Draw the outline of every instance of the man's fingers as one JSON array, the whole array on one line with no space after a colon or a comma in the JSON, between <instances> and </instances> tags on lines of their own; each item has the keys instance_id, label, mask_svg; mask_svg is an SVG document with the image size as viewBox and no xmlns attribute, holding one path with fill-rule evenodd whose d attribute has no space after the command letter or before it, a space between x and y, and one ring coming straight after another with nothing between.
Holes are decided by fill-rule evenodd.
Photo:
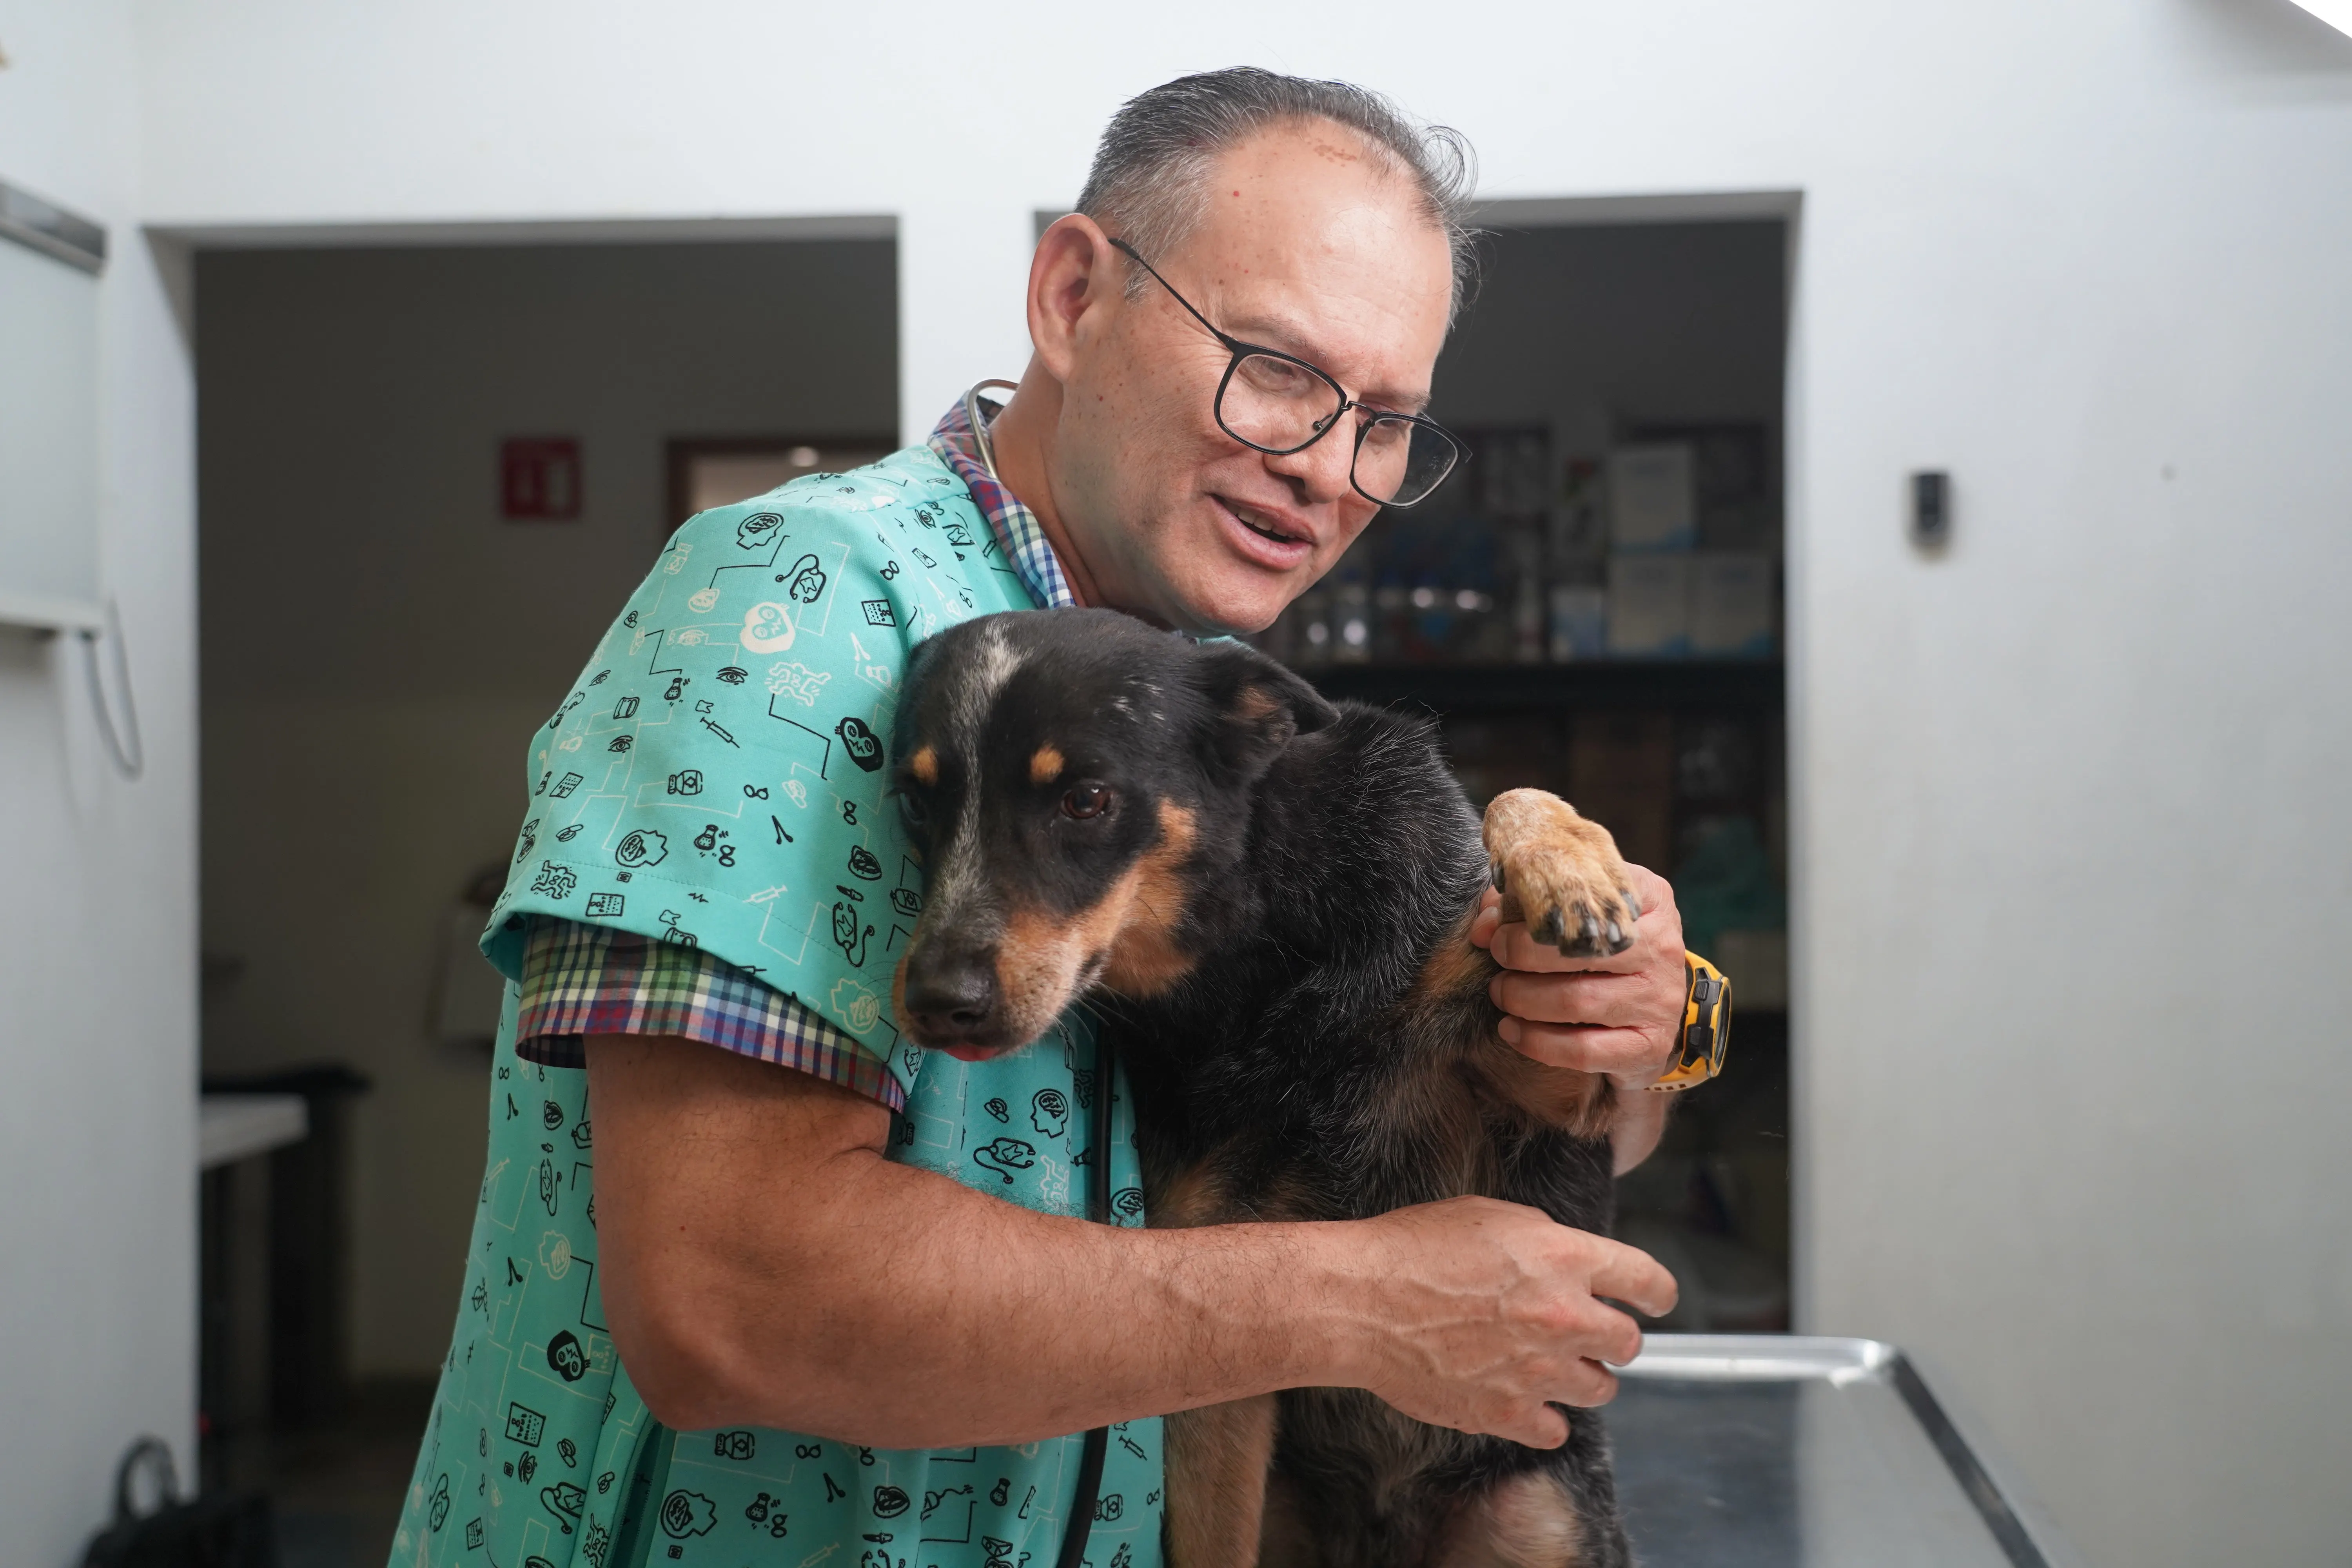
<instances>
[{"instance_id":1,"label":"man's fingers","mask_svg":"<svg viewBox=\"0 0 2352 1568\"><path fill-rule=\"evenodd\" d=\"M1544 1065L1646 1082L1654 1080L1670 1066L1671 1039L1663 1047L1657 1038L1639 1029L1529 1023L1507 1016L1497 1026L1500 1037L1520 1053Z\"/></svg>"},{"instance_id":2,"label":"man's fingers","mask_svg":"<svg viewBox=\"0 0 2352 1568\"><path fill-rule=\"evenodd\" d=\"M1660 1005L1653 984L1639 976L1589 974L1538 974L1505 970L1490 981L1489 996L1498 1008L1522 1021L1624 1027L1655 1021Z\"/></svg>"},{"instance_id":3,"label":"man's fingers","mask_svg":"<svg viewBox=\"0 0 2352 1568\"><path fill-rule=\"evenodd\" d=\"M1659 1318L1672 1311L1678 1299L1678 1285L1670 1272L1645 1253L1619 1242L1595 1237L1603 1251L1591 1279L1591 1294L1626 1302L1647 1317ZM1610 1313L1634 1332L1630 1347L1620 1343L1616 1348L1628 1350L1622 1360L1612 1354L1611 1359L1622 1365L1638 1352L1640 1342L1638 1326L1613 1310Z\"/></svg>"},{"instance_id":4,"label":"man's fingers","mask_svg":"<svg viewBox=\"0 0 2352 1568\"><path fill-rule=\"evenodd\" d=\"M1567 1441L1569 1431L1568 1418L1551 1405L1538 1405L1523 1412L1516 1413L1492 1434L1529 1447L1543 1449L1557 1449Z\"/></svg>"},{"instance_id":5,"label":"man's fingers","mask_svg":"<svg viewBox=\"0 0 2352 1568\"><path fill-rule=\"evenodd\" d=\"M1500 921L1500 894L1489 885L1482 889L1478 907L1475 912L1470 935L1475 945L1487 945Z\"/></svg>"},{"instance_id":6,"label":"man's fingers","mask_svg":"<svg viewBox=\"0 0 2352 1568\"><path fill-rule=\"evenodd\" d=\"M1641 905L1643 918L1677 912L1671 885L1666 879L1646 867L1628 862L1633 891Z\"/></svg>"},{"instance_id":7,"label":"man's fingers","mask_svg":"<svg viewBox=\"0 0 2352 1568\"><path fill-rule=\"evenodd\" d=\"M1619 1386L1617 1377L1601 1363L1589 1359L1580 1362L1569 1374L1566 1386L1559 1397L1559 1403L1580 1408L1591 1408L1609 1404L1616 1395Z\"/></svg>"}]
</instances>

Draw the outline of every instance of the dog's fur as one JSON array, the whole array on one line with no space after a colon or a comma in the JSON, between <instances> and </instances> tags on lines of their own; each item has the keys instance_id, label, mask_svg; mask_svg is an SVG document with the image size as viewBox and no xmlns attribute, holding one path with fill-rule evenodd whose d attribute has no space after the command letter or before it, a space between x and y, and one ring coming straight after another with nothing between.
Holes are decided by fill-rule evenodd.
<instances>
[{"instance_id":1,"label":"dog's fur","mask_svg":"<svg viewBox=\"0 0 2352 1568\"><path fill-rule=\"evenodd\" d=\"M1425 723L1360 705L1332 706L1293 674L1240 645L1198 645L1109 612L1077 610L986 616L921 644L910 666L894 734L895 784L928 865L927 905L893 981L898 1019L917 1042L977 1055L1025 1043L1081 994L1099 1010L1134 1089L1150 1224L1363 1218L1409 1205L1474 1193L1531 1205L1580 1229L1606 1230L1612 1206L1607 1079L1535 1064L1499 1041L1487 988L1496 966L1466 935L1481 888L1491 877L1515 917L1570 952L1613 952L1629 942L1636 910L1610 837L1550 796L1519 790L1496 799L1482 830ZM1566 1447L1548 1452L1417 1423L1361 1390L1308 1388L1169 1417L1169 1542L1173 1568L1233 1568L1257 1561L1317 1568L1617 1565L1628 1561L1600 1422L1577 1412Z\"/></svg>"}]
</instances>

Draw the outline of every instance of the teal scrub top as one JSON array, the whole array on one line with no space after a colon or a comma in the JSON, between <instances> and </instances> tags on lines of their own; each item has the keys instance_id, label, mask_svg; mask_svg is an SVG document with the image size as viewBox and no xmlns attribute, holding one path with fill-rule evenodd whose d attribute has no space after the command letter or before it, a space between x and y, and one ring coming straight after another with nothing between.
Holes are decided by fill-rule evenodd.
<instances>
[{"instance_id":1,"label":"teal scrub top","mask_svg":"<svg viewBox=\"0 0 2352 1568\"><path fill-rule=\"evenodd\" d=\"M795 997L882 1060L907 1094L887 1155L1034 1210L1081 1215L1092 1118L1101 1113L1091 1019L1076 1008L1037 1042L989 1062L967 1063L902 1042L889 1016L890 974L921 907L922 879L884 793L892 712L908 650L932 632L979 614L1037 607L961 478L920 446L846 475L816 475L683 524L530 750L526 820L482 949L509 981L492 1063L489 1144L455 1332L392 1552L394 1564L619 1568L662 1563L729 1568L1048 1568L1076 1492L1079 1435L1008 1447L891 1452L763 1428L672 1434L653 1422L614 1352L597 1285L593 1128L583 1071L523 1061L515 1051L517 986L530 918L548 915L698 946ZM1160 1422L1152 1417L1113 1427L1086 1556L1096 1568L1159 1568L1162 1479ZM1143 1207L1127 1094L1114 1079L1111 1180L1115 1222L1140 1226ZM790 1331L790 1292L776 1301L779 1331Z\"/></svg>"}]
</instances>

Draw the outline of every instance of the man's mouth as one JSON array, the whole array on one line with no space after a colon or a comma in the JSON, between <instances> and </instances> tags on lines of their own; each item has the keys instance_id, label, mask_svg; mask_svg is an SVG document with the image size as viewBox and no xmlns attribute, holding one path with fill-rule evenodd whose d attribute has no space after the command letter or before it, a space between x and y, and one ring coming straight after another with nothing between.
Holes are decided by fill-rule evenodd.
<instances>
[{"instance_id":1,"label":"man's mouth","mask_svg":"<svg viewBox=\"0 0 2352 1568\"><path fill-rule=\"evenodd\" d=\"M1220 496L1213 496L1213 500L1246 534L1265 542L1265 554L1295 557L1297 553L1311 552L1314 542L1276 516L1255 507Z\"/></svg>"}]
</instances>

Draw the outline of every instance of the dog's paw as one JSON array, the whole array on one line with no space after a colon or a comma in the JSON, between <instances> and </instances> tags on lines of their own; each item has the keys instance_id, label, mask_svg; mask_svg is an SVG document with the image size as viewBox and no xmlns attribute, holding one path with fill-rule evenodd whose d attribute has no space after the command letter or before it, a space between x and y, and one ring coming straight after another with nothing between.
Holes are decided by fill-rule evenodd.
<instances>
[{"instance_id":1,"label":"dog's paw","mask_svg":"<svg viewBox=\"0 0 2352 1568\"><path fill-rule=\"evenodd\" d=\"M1542 790L1517 789L1496 796L1486 810L1483 835L1505 921L1524 920L1534 938L1572 957L1599 957L1622 952L1632 944L1640 905L1631 888L1631 878L1607 829L1578 815L1568 803Z\"/></svg>"}]
</instances>

